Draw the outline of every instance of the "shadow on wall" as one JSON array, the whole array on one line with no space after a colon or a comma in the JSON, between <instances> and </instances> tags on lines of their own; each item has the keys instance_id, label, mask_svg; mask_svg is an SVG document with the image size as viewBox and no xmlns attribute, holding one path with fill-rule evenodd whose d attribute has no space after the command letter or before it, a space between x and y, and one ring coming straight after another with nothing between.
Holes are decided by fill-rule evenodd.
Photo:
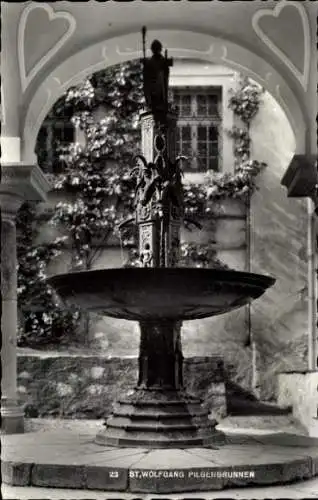
<instances>
[{"instance_id":1,"label":"shadow on wall","mask_svg":"<svg viewBox=\"0 0 318 500\"><path fill-rule=\"evenodd\" d=\"M244 389L237 384L231 381L225 382L226 394L227 414L230 416L242 416L281 415L285 415L290 413L291 409L290 407L281 407L283 408L259 401L250 391Z\"/></svg>"},{"instance_id":2,"label":"shadow on wall","mask_svg":"<svg viewBox=\"0 0 318 500\"><path fill-rule=\"evenodd\" d=\"M255 119L251 132L253 156L267 162L268 166L260 175L258 181L259 190L253 195L251 203L251 271L272 275L277 279L275 285L265 293L261 299L254 302L251 307L251 326L259 357L259 371L261 391L261 399L271 399L275 394L278 373L292 369L306 369L306 337L308 329L307 304L307 209L305 201L288 199L286 189L281 185L281 181L295 150L295 138L290 125L284 113L271 96L267 92L264 97L264 103Z\"/></svg>"}]
</instances>

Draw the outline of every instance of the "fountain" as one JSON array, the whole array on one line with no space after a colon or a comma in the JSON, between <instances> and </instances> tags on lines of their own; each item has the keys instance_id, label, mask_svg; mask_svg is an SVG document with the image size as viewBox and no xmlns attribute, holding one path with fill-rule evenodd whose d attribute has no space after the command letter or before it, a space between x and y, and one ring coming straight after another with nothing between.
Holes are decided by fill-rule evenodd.
<instances>
[{"instance_id":1,"label":"fountain","mask_svg":"<svg viewBox=\"0 0 318 500\"><path fill-rule=\"evenodd\" d=\"M183 211L181 170L179 165L181 158L176 158L175 146L176 114L168 104L168 88L169 68L173 62L167 56L167 51L163 57L161 43L156 40L151 44L152 58L146 58L144 42L143 72L146 109L141 116L142 142L142 154L135 157L139 165L132 171L137 177L135 222L138 226L140 267L96 270L57 275L50 278L49 282L63 299L84 309L117 318L138 321L141 332L138 381L133 393L120 398L103 431L97 434L95 443L107 446L157 448L179 448L221 445L226 437L215 429L216 422L209 419L207 410L203 409L200 399L187 393L183 385L182 368L181 321L210 317L228 312L240 307L261 296L276 281L271 277L239 271L177 267L180 247L180 227L184 216Z\"/></svg>"}]
</instances>

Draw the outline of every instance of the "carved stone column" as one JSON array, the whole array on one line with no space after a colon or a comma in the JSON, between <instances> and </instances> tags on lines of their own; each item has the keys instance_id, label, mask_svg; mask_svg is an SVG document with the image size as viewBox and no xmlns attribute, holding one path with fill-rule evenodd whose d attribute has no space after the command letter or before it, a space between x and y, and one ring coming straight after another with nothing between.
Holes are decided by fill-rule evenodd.
<instances>
[{"instance_id":1,"label":"carved stone column","mask_svg":"<svg viewBox=\"0 0 318 500\"><path fill-rule=\"evenodd\" d=\"M17 265L16 252L16 235L15 218L16 212L24 200L20 196L7 196L4 204L4 197L1 196L1 279L2 305L2 348L1 352L2 364L2 379L1 384L2 394L1 401L2 429L8 432L23 432L23 410L19 406L17 401L16 372L16 341L17 319L17 273L16 269Z\"/></svg>"},{"instance_id":2,"label":"carved stone column","mask_svg":"<svg viewBox=\"0 0 318 500\"><path fill-rule=\"evenodd\" d=\"M3 164L0 188L1 220L1 277L2 311L1 323L2 339L1 359L2 365L1 400L2 433L18 433L24 431L23 409L19 404L17 394L17 361L16 346L17 324L17 267L16 244L16 231L15 218L18 210L25 200L45 200L45 196L50 186L44 175L38 167L20 164Z\"/></svg>"}]
</instances>

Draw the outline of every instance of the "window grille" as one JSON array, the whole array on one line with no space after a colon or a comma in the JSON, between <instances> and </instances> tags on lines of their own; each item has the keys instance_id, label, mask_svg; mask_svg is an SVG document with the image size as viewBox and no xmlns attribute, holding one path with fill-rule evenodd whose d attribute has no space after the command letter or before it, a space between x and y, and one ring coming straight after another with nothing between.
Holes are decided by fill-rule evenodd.
<instances>
[{"instance_id":1,"label":"window grille","mask_svg":"<svg viewBox=\"0 0 318 500\"><path fill-rule=\"evenodd\" d=\"M188 161L184 163L184 170L188 172L205 172L209 170L219 171L221 168L221 156L220 152L222 143L221 130L221 88L217 87L205 88L191 88L181 87L173 89L172 94L173 101L178 113L177 136L177 153L187 157Z\"/></svg>"}]
</instances>

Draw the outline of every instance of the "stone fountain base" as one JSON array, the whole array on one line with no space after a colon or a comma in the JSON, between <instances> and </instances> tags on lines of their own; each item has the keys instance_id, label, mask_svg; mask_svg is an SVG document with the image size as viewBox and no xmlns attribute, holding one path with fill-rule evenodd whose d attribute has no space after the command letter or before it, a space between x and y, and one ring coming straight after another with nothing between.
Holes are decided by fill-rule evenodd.
<instances>
[{"instance_id":1,"label":"stone fountain base","mask_svg":"<svg viewBox=\"0 0 318 500\"><path fill-rule=\"evenodd\" d=\"M206 447L199 447L151 450L146 448L98 446L94 441L96 433L101 424L93 421L65 420L54 420L38 423L36 418L36 427L24 434L7 435L2 437L2 481L15 486L30 486L81 489L136 493L165 493L210 491L233 487L280 485L294 481L310 478L318 475L318 440L305 436L289 434L280 432L252 430L248 433L226 432L225 444L218 449ZM30 423L26 420L26 431Z\"/></svg>"},{"instance_id":2,"label":"stone fountain base","mask_svg":"<svg viewBox=\"0 0 318 500\"><path fill-rule=\"evenodd\" d=\"M106 429L96 437L96 443L105 446L163 448L178 448L196 446L220 445L224 440L223 435L214 429L216 422L209 421L207 412L202 408L200 400L187 394L184 389L183 376L183 360L181 336L181 321L208 317L227 312L244 305L263 294L266 288L274 283L273 278L262 275L225 270L167 267L145 267L96 270L53 276L49 281L62 298L87 310L104 313L109 316L138 321L140 328L139 366L137 386L133 394L119 401L113 415L106 421Z\"/></svg>"},{"instance_id":3,"label":"stone fountain base","mask_svg":"<svg viewBox=\"0 0 318 500\"><path fill-rule=\"evenodd\" d=\"M209 420L207 410L202 407L202 401L198 398L187 393L183 386L183 358L181 344L181 335L180 322L173 319L161 318L156 320L139 322L141 331L139 362L139 373L137 386L132 393L119 399L112 414L107 420L105 430L98 434L95 443L106 446L160 448L179 448L222 444L225 436L215 430L216 421Z\"/></svg>"},{"instance_id":4,"label":"stone fountain base","mask_svg":"<svg viewBox=\"0 0 318 500\"><path fill-rule=\"evenodd\" d=\"M133 393L123 398L119 399L113 412L106 422L106 429L97 434L95 442L102 445L155 448L176 448L206 446L224 443L224 434L215 430L216 421L208 419L208 410L203 408L201 400L188 394L184 390L154 389L143 389L137 388Z\"/></svg>"}]
</instances>

